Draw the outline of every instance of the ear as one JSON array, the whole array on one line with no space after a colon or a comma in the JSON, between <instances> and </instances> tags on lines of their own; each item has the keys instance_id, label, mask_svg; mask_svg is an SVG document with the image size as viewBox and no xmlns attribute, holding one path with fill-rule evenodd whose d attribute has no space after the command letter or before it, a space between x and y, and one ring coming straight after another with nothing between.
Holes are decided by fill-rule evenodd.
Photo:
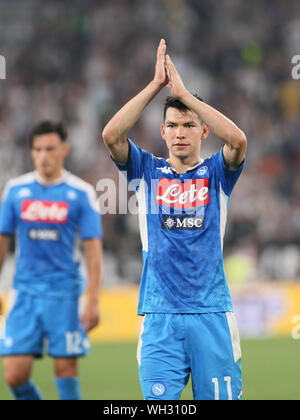
<instances>
[{"instance_id":1,"label":"ear","mask_svg":"<svg viewBox=\"0 0 300 420\"><path fill-rule=\"evenodd\" d=\"M161 135L164 141L166 141L165 134L165 126L162 122L161 127Z\"/></svg>"},{"instance_id":2,"label":"ear","mask_svg":"<svg viewBox=\"0 0 300 420\"><path fill-rule=\"evenodd\" d=\"M210 127L207 124L203 123L202 125L202 129L201 140L205 140L208 136L210 131Z\"/></svg>"},{"instance_id":3,"label":"ear","mask_svg":"<svg viewBox=\"0 0 300 420\"><path fill-rule=\"evenodd\" d=\"M66 143L64 143L64 158L65 158L69 155L70 151L70 144Z\"/></svg>"}]
</instances>

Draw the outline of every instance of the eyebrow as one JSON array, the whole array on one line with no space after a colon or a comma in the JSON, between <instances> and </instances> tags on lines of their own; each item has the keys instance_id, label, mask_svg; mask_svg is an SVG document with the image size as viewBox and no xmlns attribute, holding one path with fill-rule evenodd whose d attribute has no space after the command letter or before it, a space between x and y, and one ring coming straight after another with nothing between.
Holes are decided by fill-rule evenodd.
<instances>
[{"instance_id":1,"label":"eyebrow","mask_svg":"<svg viewBox=\"0 0 300 420\"><path fill-rule=\"evenodd\" d=\"M55 145L43 146L38 146L34 145L33 144L32 149L44 149L42 148L47 149L51 149L55 148Z\"/></svg>"},{"instance_id":2,"label":"eyebrow","mask_svg":"<svg viewBox=\"0 0 300 420\"><path fill-rule=\"evenodd\" d=\"M196 125L197 123L198 122L192 120L190 121L184 122L183 125ZM165 125L170 124L177 125L179 124L175 122L170 120L167 120L165 123Z\"/></svg>"}]
</instances>

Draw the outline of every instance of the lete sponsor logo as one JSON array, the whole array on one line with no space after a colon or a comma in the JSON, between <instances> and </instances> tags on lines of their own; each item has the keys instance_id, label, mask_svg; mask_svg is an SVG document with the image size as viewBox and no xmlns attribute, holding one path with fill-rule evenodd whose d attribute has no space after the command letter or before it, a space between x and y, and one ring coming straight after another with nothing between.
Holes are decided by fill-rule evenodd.
<instances>
[{"instance_id":1,"label":"lete sponsor logo","mask_svg":"<svg viewBox=\"0 0 300 420\"><path fill-rule=\"evenodd\" d=\"M26 222L33 222L54 223L63 224L67 222L68 216L68 203L64 202L55 201L33 200L23 200L21 208L21 219Z\"/></svg>"},{"instance_id":2,"label":"lete sponsor logo","mask_svg":"<svg viewBox=\"0 0 300 420\"><path fill-rule=\"evenodd\" d=\"M188 180L182 183L180 181L163 178L159 181L156 198L156 203L162 205L168 206L180 209L188 209L205 205L209 203L209 184L207 178L191 180Z\"/></svg>"}]
</instances>

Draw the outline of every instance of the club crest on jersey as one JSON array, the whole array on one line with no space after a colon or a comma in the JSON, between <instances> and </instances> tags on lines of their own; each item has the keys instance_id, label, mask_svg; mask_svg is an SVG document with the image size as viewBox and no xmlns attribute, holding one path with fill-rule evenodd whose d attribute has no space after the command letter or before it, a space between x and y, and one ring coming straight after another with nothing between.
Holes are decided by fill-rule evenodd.
<instances>
[{"instance_id":1,"label":"club crest on jersey","mask_svg":"<svg viewBox=\"0 0 300 420\"><path fill-rule=\"evenodd\" d=\"M67 222L68 218L68 203L66 202L55 201L33 200L23 200L21 207L21 219L26 222L33 222L54 223L63 224Z\"/></svg>"},{"instance_id":2,"label":"club crest on jersey","mask_svg":"<svg viewBox=\"0 0 300 420\"><path fill-rule=\"evenodd\" d=\"M190 180L187 180L183 183L177 180L173 180L165 178L161 178L159 182L156 197L156 203L162 205L172 207L178 209L190 209L209 204L209 183L207 178Z\"/></svg>"},{"instance_id":3,"label":"club crest on jersey","mask_svg":"<svg viewBox=\"0 0 300 420\"><path fill-rule=\"evenodd\" d=\"M197 172L198 175L201 176L205 174L208 170L208 167L207 166L203 166L202 168L201 166Z\"/></svg>"},{"instance_id":4,"label":"club crest on jersey","mask_svg":"<svg viewBox=\"0 0 300 420\"><path fill-rule=\"evenodd\" d=\"M156 383L152 386L151 391L154 396L163 396L165 394L166 390L166 388L164 384L160 382L159 382L157 383Z\"/></svg>"}]
</instances>

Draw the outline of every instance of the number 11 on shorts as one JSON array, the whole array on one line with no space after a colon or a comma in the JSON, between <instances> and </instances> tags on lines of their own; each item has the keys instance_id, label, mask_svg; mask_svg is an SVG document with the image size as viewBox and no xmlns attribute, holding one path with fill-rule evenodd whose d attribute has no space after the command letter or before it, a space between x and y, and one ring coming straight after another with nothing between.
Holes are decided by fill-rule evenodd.
<instances>
[{"instance_id":1,"label":"number 11 on shorts","mask_svg":"<svg viewBox=\"0 0 300 420\"><path fill-rule=\"evenodd\" d=\"M227 388L228 400L232 400L232 394L231 381L231 377L229 376L225 376L224 379L225 383L226 381ZM218 378L212 378L212 382L214 383L215 399L215 400L219 400L220 399L219 384Z\"/></svg>"}]
</instances>

